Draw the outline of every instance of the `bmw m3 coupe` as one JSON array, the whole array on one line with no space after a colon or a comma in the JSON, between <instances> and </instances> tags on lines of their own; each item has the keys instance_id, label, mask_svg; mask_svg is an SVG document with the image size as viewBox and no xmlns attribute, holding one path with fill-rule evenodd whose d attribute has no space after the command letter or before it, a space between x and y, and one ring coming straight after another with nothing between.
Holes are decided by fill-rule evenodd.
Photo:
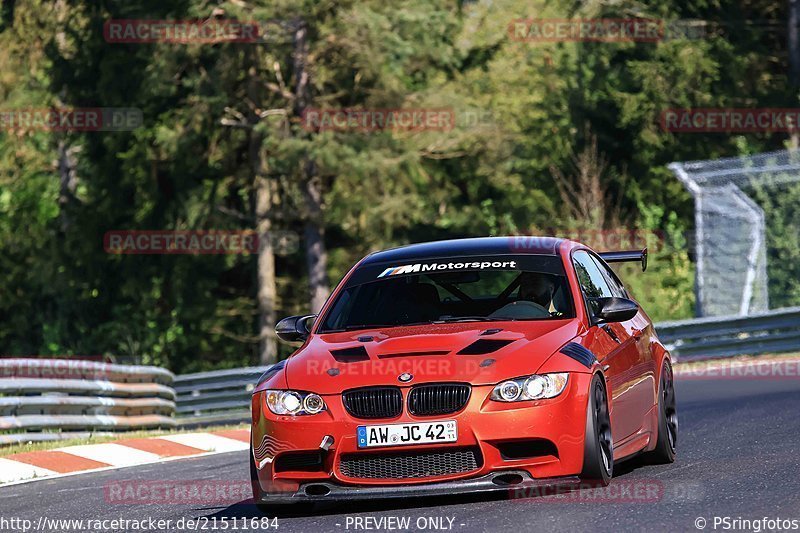
<instances>
[{"instance_id":1,"label":"bmw m3 coupe","mask_svg":"<svg viewBox=\"0 0 800 533\"><path fill-rule=\"evenodd\" d=\"M678 423L670 355L660 342L646 313L631 297L609 263L634 260L646 268L647 250L598 253L577 242L557 238L520 236L465 239L418 244L373 253L362 259L343 278L318 315L292 316L277 323L276 332L283 341L303 343L289 358L269 368L253 391L250 464L255 502L261 506L286 503L416 496L530 488L588 481L608 485L617 462L641 453L662 464L675 460Z\"/></svg>"}]
</instances>

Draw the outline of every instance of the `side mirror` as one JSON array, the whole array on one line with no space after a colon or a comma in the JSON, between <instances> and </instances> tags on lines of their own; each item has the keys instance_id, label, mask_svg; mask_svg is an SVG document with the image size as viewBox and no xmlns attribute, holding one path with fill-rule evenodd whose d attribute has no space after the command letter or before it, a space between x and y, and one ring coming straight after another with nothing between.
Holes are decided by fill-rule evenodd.
<instances>
[{"instance_id":1,"label":"side mirror","mask_svg":"<svg viewBox=\"0 0 800 533\"><path fill-rule=\"evenodd\" d=\"M299 315L285 318L278 322L275 327L275 332L278 338L285 342L294 342L303 341L307 339L310 333L311 324L318 315Z\"/></svg>"},{"instance_id":2,"label":"side mirror","mask_svg":"<svg viewBox=\"0 0 800 533\"><path fill-rule=\"evenodd\" d=\"M602 322L623 322L633 318L640 312L637 303L629 299L617 297L602 297L600 298L593 298L592 302L595 316Z\"/></svg>"}]
</instances>

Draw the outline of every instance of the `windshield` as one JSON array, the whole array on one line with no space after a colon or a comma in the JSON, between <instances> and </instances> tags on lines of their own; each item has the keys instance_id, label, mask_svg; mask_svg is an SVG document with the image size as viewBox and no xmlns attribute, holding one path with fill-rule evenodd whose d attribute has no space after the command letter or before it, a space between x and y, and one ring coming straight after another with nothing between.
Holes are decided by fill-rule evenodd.
<instances>
[{"instance_id":1,"label":"windshield","mask_svg":"<svg viewBox=\"0 0 800 533\"><path fill-rule=\"evenodd\" d=\"M568 283L559 257L530 255L521 257L444 259L405 265L373 265L361 268L353 274L345 287L341 290L321 323L318 333L435 323L478 321L524 320L548 320L574 317Z\"/></svg>"}]
</instances>

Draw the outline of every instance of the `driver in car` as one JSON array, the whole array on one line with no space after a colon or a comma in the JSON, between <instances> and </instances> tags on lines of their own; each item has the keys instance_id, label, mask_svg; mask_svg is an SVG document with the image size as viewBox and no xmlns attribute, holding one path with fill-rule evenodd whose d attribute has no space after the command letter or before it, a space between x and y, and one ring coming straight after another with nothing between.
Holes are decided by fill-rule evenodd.
<instances>
[{"instance_id":1,"label":"driver in car","mask_svg":"<svg viewBox=\"0 0 800 533\"><path fill-rule=\"evenodd\" d=\"M523 272L519 278L518 299L494 311L490 316L494 318L539 318L549 316L552 302L556 287L551 277L546 274L531 272Z\"/></svg>"}]
</instances>

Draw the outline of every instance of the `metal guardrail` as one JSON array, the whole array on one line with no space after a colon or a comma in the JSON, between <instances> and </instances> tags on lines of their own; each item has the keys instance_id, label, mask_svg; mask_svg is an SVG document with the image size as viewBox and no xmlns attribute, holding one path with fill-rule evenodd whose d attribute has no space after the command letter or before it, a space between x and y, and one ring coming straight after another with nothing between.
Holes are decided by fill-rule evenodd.
<instances>
[{"instance_id":1,"label":"metal guardrail","mask_svg":"<svg viewBox=\"0 0 800 533\"><path fill-rule=\"evenodd\" d=\"M800 306L745 316L715 317L656 323L657 334L676 360L696 359L794 351L800 351ZM177 410L179 424L183 426L220 423L248 422L250 415L249 403L253 386L261 375L270 367L264 366L182 375L177 376L174 383L177 394Z\"/></svg>"},{"instance_id":2,"label":"metal guardrail","mask_svg":"<svg viewBox=\"0 0 800 533\"><path fill-rule=\"evenodd\" d=\"M176 377L174 387L177 394L177 406L178 424L184 427L220 423L247 422L250 418L250 397L255 384L259 378L271 366L260 366L181 375Z\"/></svg>"},{"instance_id":3,"label":"metal guardrail","mask_svg":"<svg viewBox=\"0 0 800 533\"><path fill-rule=\"evenodd\" d=\"M50 440L120 430L181 426L186 427L249 421L250 415L250 396L256 382L270 366L251 367L181 375L176 377L167 370L154 367L114 365L81 361L79 366L60 373L56 367L66 360L4 359L0 361L0 439L0 445L17 442ZM715 317L656 323L656 332L676 359L694 359L792 351L800 351L800 306L745 316Z\"/></svg>"},{"instance_id":4,"label":"metal guardrail","mask_svg":"<svg viewBox=\"0 0 800 533\"><path fill-rule=\"evenodd\" d=\"M800 307L792 307L743 316L711 317L659 323L655 326L659 338L676 358L681 360L746 355L800 351Z\"/></svg>"},{"instance_id":5,"label":"metal guardrail","mask_svg":"<svg viewBox=\"0 0 800 533\"><path fill-rule=\"evenodd\" d=\"M175 375L165 369L148 366L129 366L70 359L47 359L7 358L0 361L0 445L21 442L37 442L105 432L175 427L175 392L171 387Z\"/></svg>"}]
</instances>

